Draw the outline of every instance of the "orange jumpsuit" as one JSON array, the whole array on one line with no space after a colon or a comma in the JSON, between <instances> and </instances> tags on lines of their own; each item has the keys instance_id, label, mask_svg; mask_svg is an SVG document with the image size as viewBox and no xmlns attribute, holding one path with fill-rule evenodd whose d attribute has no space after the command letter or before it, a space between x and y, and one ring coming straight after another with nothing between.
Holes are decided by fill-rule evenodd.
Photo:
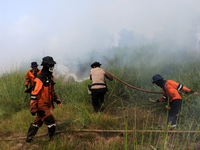
<instances>
[{"instance_id":1,"label":"orange jumpsuit","mask_svg":"<svg viewBox=\"0 0 200 150\"><path fill-rule=\"evenodd\" d=\"M159 98L160 103L161 102L164 101L168 99L171 102L176 99L182 99L182 98L178 92L178 91L187 92L185 93L190 93L191 91L191 90L184 86L172 80L167 80L165 83L163 89L162 87L163 96Z\"/></svg>"},{"instance_id":2,"label":"orange jumpsuit","mask_svg":"<svg viewBox=\"0 0 200 150\"><path fill-rule=\"evenodd\" d=\"M30 112L37 112L37 114L34 124L40 127L44 122L48 127L55 126L56 121L54 117L51 113L50 110L54 108L53 103L56 102L57 104L61 102L58 98L54 90L54 84L53 77L49 78L48 78L43 74L45 73L41 73L34 79L34 83L33 90L31 93L31 105L30 103L31 108Z\"/></svg>"},{"instance_id":3,"label":"orange jumpsuit","mask_svg":"<svg viewBox=\"0 0 200 150\"><path fill-rule=\"evenodd\" d=\"M177 114L180 112L182 103L182 98L178 92L179 91L185 92L188 93L193 93L193 91L192 91L186 87L181 84L178 83L172 80L166 80L168 81L163 81L165 82L163 88L162 87L163 95L163 96L158 99L157 102L161 102L167 100L169 100L171 106L169 107L171 107L169 111L168 119L168 123L171 122L172 122L172 125L175 125L176 123L177 118Z\"/></svg>"},{"instance_id":4,"label":"orange jumpsuit","mask_svg":"<svg viewBox=\"0 0 200 150\"><path fill-rule=\"evenodd\" d=\"M39 74L40 72L41 74L41 70L37 69L37 71L35 75L32 70L32 69L28 71L26 75L26 79L25 86L26 87L28 88L29 82L31 87L33 85L35 76Z\"/></svg>"}]
</instances>

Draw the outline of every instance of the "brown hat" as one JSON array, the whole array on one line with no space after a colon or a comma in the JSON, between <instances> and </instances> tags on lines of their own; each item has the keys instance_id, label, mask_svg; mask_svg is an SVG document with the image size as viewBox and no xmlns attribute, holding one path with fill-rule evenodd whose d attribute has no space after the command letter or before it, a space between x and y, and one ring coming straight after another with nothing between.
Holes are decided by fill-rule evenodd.
<instances>
[{"instance_id":1,"label":"brown hat","mask_svg":"<svg viewBox=\"0 0 200 150\"><path fill-rule=\"evenodd\" d=\"M95 65L95 67L101 67L99 66L103 65L98 62L93 62L95 63L91 64L92 69Z\"/></svg>"}]
</instances>

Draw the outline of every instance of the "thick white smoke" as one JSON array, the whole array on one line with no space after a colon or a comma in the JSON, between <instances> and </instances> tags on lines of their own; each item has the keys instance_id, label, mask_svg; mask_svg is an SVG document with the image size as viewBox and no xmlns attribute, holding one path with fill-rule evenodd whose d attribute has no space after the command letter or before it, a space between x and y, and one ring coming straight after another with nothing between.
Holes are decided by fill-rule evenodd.
<instances>
[{"instance_id":1,"label":"thick white smoke","mask_svg":"<svg viewBox=\"0 0 200 150\"><path fill-rule=\"evenodd\" d=\"M104 1L100 0L70 1L43 1L35 0L30 2L21 0L18 1L11 0L7 1L0 1L0 33L1 31L0 40L1 42L0 47L1 51L0 60L0 65L2 66L13 61L22 62L29 64L33 61L40 60L45 56L50 55L57 61L57 69L60 74L68 74L73 73L77 75L77 79L81 78L80 73L84 72L84 76L87 76L87 73L90 68L90 64L94 61L102 61L102 56L111 56L113 53L107 53L108 48L120 46L126 46L126 42L130 41L127 46L133 44L136 39L138 41L134 43L140 44L156 41L164 41L168 40L172 41L181 47L183 44L192 49L199 49L200 33L200 23L199 19L200 15L200 1L196 0L150 0L114 0ZM135 35L126 36L122 37L123 31L133 32ZM165 49L160 48L160 53Z\"/></svg>"}]
</instances>

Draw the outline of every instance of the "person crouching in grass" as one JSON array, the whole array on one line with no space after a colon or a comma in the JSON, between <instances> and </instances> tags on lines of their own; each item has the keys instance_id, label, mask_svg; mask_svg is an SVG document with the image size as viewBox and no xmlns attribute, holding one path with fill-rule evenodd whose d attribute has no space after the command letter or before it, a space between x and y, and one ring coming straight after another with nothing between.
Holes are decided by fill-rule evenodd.
<instances>
[{"instance_id":1,"label":"person crouching in grass","mask_svg":"<svg viewBox=\"0 0 200 150\"><path fill-rule=\"evenodd\" d=\"M195 92L184 86L183 85L176 82L172 80L163 80L162 76L159 74L157 74L152 77L153 81L152 83L153 83L162 88L163 96L161 97L156 101L149 99L150 102L159 103L157 102L162 102L168 100L169 100L170 108L168 116L168 120L167 122L168 124L171 123L171 126L169 127L173 128L176 126L176 122L177 118L178 115L181 110L182 100L182 98L178 92L179 91L187 93L185 94L190 94L199 95L199 93Z\"/></svg>"}]
</instances>

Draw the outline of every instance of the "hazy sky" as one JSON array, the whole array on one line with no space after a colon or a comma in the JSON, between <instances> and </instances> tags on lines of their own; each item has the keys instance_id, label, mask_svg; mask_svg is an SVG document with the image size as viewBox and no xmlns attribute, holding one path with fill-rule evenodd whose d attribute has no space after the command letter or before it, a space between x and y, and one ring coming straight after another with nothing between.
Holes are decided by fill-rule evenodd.
<instances>
[{"instance_id":1,"label":"hazy sky","mask_svg":"<svg viewBox=\"0 0 200 150\"><path fill-rule=\"evenodd\" d=\"M86 53L92 50L110 47L113 46L117 46L119 37L118 33L123 29L131 30L144 35L148 38L153 38L155 33L162 32L167 37L172 37L172 36L180 41L184 40L194 21L199 20L200 8L200 0L0 0L0 48L1 52L0 59L0 67L13 63L30 62L35 60L36 58L40 60L44 55L50 55L54 57L58 65L67 64L68 62L68 58L75 58L78 56L82 57ZM113 37L115 41L110 41L111 37Z\"/></svg>"}]
</instances>

